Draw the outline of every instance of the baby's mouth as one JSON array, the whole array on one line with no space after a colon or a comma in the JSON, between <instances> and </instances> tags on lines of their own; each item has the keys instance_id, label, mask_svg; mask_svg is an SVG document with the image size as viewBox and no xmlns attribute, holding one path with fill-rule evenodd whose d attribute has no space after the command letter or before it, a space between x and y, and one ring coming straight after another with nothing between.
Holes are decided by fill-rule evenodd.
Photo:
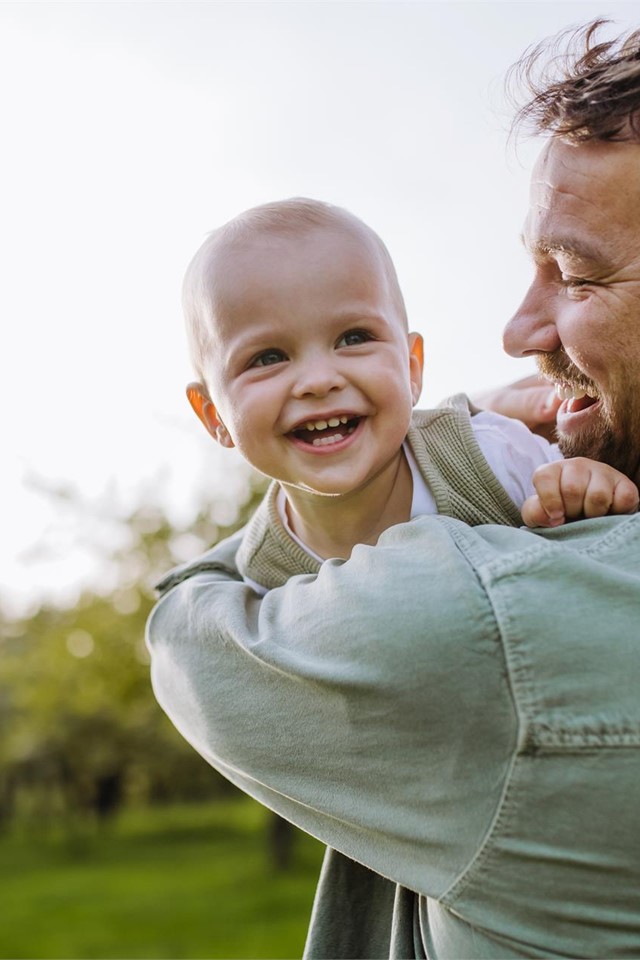
<instances>
[{"instance_id":1,"label":"baby's mouth","mask_svg":"<svg viewBox=\"0 0 640 960\"><path fill-rule=\"evenodd\" d=\"M326 420L309 420L291 432L291 435L305 443L318 447L338 443L350 434L354 432L362 418L357 416L353 417L341 416L330 418Z\"/></svg>"}]
</instances>

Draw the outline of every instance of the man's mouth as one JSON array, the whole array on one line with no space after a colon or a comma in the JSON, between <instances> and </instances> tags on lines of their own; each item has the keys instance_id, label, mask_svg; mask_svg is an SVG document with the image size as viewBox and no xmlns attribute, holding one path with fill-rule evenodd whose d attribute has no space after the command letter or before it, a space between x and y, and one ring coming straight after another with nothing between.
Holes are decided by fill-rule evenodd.
<instances>
[{"instance_id":1,"label":"man's mouth","mask_svg":"<svg viewBox=\"0 0 640 960\"><path fill-rule=\"evenodd\" d=\"M595 404L600 400L600 394L596 386L592 382L588 381L573 383L567 381L555 380L555 387L556 395L563 401L566 412L571 413L576 413L586 409Z\"/></svg>"},{"instance_id":2,"label":"man's mouth","mask_svg":"<svg viewBox=\"0 0 640 960\"><path fill-rule=\"evenodd\" d=\"M537 365L541 375L555 385L556 394L563 401L561 412L568 414L575 414L597 404L601 399L601 394L595 383L580 370L562 348L553 353L537 355Z\"/></svg>"},{"instance_id":3,"label":"man's mouth","mask_svg":"<svg viewBox=\"0 0 640 960\"><path fill-rule=\"evenodd\" d=\"M362 418L358 416L343 415L324 419L308 420L290 432L292 436L303 442L316 447L336 444L355 431Z\"/></svg>"}]
</instances>

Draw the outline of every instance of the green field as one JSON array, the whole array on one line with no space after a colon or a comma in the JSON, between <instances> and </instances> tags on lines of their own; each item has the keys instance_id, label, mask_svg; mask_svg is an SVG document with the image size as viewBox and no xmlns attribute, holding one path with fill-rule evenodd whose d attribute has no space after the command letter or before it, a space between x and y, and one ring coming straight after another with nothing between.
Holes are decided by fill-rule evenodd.
<instances>
[{"instance_id":1,"label":"green field","mask_svg":"<svg viewBox=\"0 0 640 960\"><path fill-rule=\"evenodd\" d=\"M301 956L322 850L320 844L297 833L291 870L277 873L270 865L266 830L267 812L246 799L207 804L126 812L106 828L77 824L71 829L45 828L42 824L0 835L0 884L2 891L2 921L0 925L0 958L67 958L159 958L292 958Z\"/></svg>"}]
</instances>

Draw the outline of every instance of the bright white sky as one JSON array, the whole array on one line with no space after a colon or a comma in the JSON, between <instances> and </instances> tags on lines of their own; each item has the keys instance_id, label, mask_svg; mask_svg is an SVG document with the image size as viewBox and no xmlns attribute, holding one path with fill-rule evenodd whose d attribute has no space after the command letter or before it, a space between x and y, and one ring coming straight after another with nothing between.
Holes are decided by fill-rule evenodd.
<instances>
[{"instance_id":1,"label":"bright white sky","mask_svg":"<svg viewBox=\"0 0 640 960\"><path fill-rule=\"evenodd\" d=\"M231 496L242 470L231 452L216 449L187 407L183 388L190 376L180 316L179 293L184 267L208 231L250 205L301 194L345 205L380 232L395 259L413 328L422 332L427 346L424 406L460 389L470 391L524 375L531 368L501 355L500 330L526 289L530 269L517 238L526 209L529 168L538 146L525 143L517 156L505 146L508 120L500 86L505 71L526 46L566 26L607 15L623 29L640 25L637 3L609 2L260 2L45 2L0 3L1 185L3 282L0 291L5 343L0 362L5 457L2 466L0 598L11 607L32 596L72 597L72 585L93 572L90 552L76 546L60 507L33 490L29 477L72 488L89 503L85 533L109 497L124 503L161 498L177 521L186 521L200 490L207 488Z\"/></svg>"}]
</instances>

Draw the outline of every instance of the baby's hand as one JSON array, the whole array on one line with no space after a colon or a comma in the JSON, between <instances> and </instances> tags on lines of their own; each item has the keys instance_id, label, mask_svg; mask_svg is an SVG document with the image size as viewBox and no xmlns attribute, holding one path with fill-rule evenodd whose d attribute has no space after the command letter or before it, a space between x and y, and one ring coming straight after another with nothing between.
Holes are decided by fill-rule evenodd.
<instances>
[{"instance_id":1,"label":"baby's hand","mask_svg":"<svg viewBox=\"0 0 640 960\"><path fill-rule=\"evenodd\" d=\"M522 519L528 527L555 527L569 520L635 512L638 508L639 500L638 488L630 479L609 465L584 458L578 457L546 464L537 468L533 476L533 484L537 492L526 500L522 508Z\"/></svg>"}]
</instances>

